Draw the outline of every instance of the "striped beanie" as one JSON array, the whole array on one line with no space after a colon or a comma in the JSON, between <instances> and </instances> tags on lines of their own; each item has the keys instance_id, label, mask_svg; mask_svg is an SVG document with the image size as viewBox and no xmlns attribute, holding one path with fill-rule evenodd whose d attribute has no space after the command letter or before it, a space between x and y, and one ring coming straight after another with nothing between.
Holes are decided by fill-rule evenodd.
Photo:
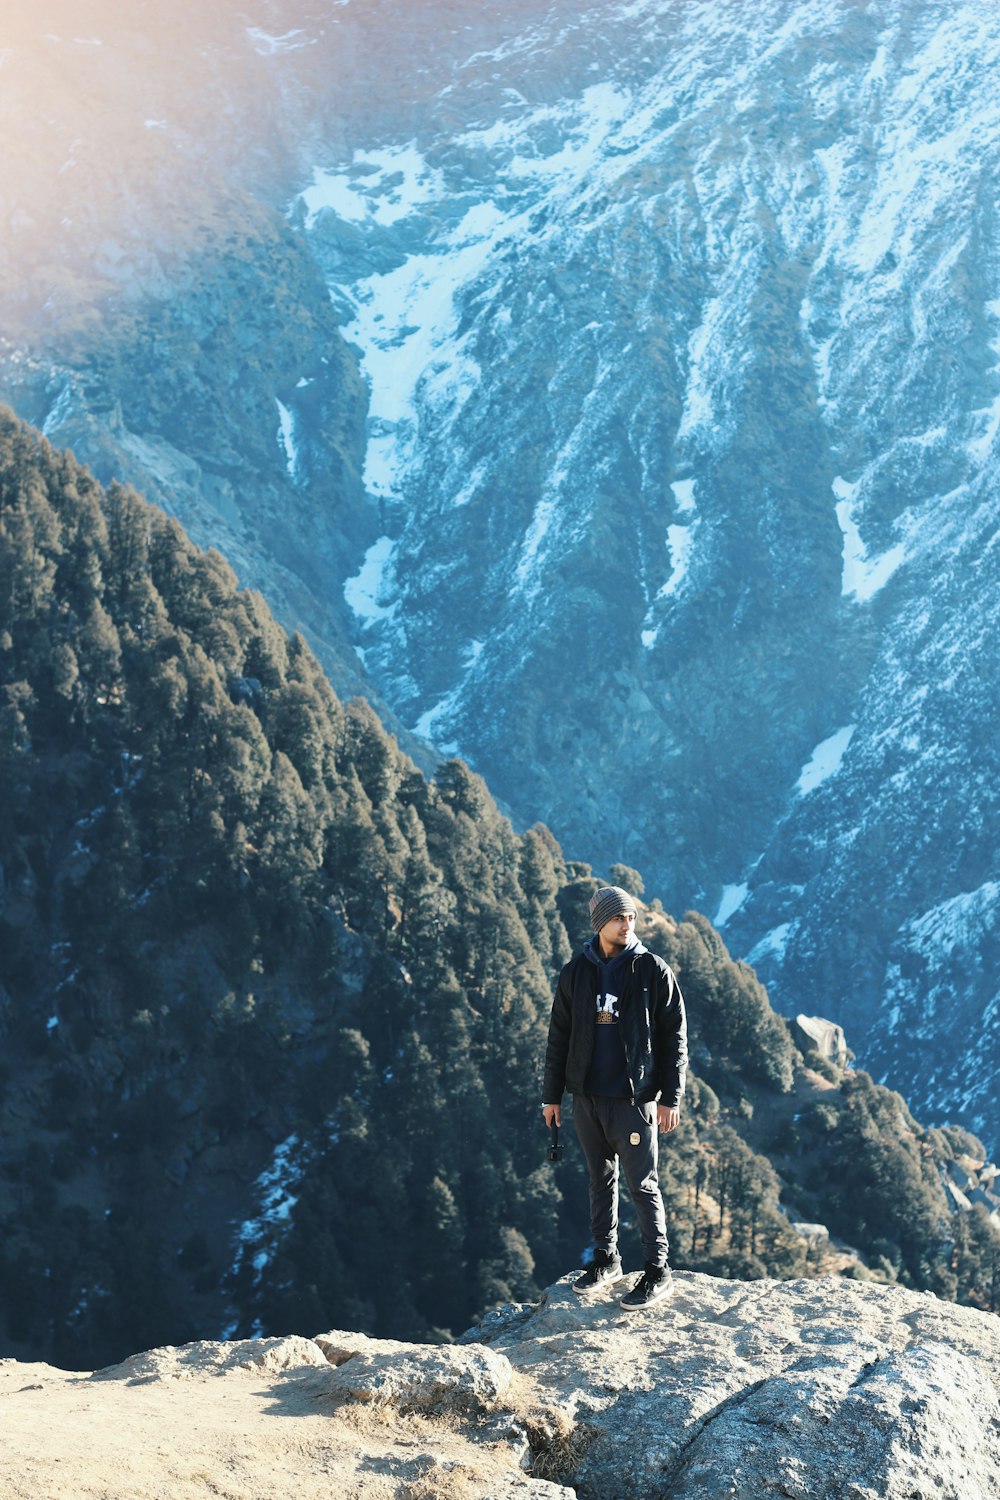
<instances>
[{"instance_id":1,"label":"striped beanie","mask_svg":"<svg viewBox=\"0 0 1000 1500\"><path fill-rule=\"evenodd\" d=\"M606 886L597 890L590 900L589 909L591 922L595 932L599 932L604 925L613 918L622 914L630 914L637 915L637 909L631 896L622 888L615 886Z\"/></svg>"}]
</instances>

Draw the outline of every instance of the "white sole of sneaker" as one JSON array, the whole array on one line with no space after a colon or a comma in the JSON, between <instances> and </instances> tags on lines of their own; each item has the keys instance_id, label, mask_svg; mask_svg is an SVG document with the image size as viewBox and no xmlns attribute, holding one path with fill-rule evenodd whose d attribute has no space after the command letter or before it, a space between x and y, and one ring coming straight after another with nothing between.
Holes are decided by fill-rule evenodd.
<instances>
[{"instance_id":1,"label":"white sole of sneaker","mask_svg":"<svg viewBox=\"0 0 1000 1500\"><path fill-rule=\"evenodd\" d=\"M574 1285L572 1289L579 1297L592 1297L602 1291L620 1286L623 1281L627 1280L627 1273L622 1273L595 1286L588 1288L578 1288Z\"/></svg>"},{"instance_id":2,"label":"white sole of sneaker","mask_svg":"<svg viewBox=\"0 0 1000 1500\"><path fill-rule=\"evenodd\" d=\"M670 1300L672 1292L666 1292L652 1300L638 1304L630 1304L623 1301L619 1304L625 1312L640 1312L645 1311Z\"/></svg>"}]
</instances>

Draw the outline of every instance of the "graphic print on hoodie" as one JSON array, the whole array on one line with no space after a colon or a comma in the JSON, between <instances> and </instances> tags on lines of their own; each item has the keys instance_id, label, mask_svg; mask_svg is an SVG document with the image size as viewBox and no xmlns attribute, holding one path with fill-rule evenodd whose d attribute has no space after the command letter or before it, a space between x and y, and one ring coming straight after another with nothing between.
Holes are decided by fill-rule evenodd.
<instances>
[{"instance_id":1,"label":"graphic print on hoodie","mask_svg":"<svg viewBox=\"0 0 1000 1500\"><path fill-rule=\"evenodd\" d=\"M638 944L634 941L619 954L606 961L601 956L596 936L583 952L597 965L597 1010L595 1019L593 1055L585 1081L585 1093L610 1097L631 1097L632 1092L624 1047L620 1037L619 1016L619 1002L625 984L629 982L631 965Z\"/></svg>"}]
</instances>

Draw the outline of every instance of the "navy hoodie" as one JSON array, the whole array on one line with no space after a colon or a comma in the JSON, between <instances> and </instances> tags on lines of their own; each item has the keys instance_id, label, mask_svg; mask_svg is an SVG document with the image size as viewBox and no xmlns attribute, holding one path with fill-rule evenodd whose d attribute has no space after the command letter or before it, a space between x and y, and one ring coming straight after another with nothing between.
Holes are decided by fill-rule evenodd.
<instances>
[{"instance_id":1,"label":"navy hoodie","mask_svg":"<svg viewBox=\"0 0 1000 1500\"><path fill-rule=\"evenodd\" d=\"M582 951L597 967L597 1011L592 1059L585 1081L585 1093L613 1097L631 1097L632 1092L624 1046L621 1040L619 1025L619 1000L639 941L633 936L622 952L606 960L601 955L598 935Z\"/></svg>"}]
</instances>

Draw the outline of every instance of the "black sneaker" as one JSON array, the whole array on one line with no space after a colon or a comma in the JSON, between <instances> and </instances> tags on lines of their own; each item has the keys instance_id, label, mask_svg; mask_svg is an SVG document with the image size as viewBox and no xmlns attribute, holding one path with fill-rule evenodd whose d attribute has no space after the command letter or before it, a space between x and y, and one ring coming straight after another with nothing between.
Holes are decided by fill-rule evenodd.
<instances>
[{"instance_id":1,"label":"black sneaker","mask_svg":"<svg viewBox=\"0 0 1000 1500\"><path fill-rule=\"evenodd\" d=\"M669 1297L673 1290L672 1275L669 1266L657 1267L647 1263L641 1276L630 1291L621 1300L621 1306L628 1310L640 1310L651 1306L655 1303Z\"/></svg>"},{"instance_id":2,"label":"black sneaker","mask_svg":"<svg viewBox=\"0 0 1000 1500\"><path fill-rule=\"evenodd\" d=\"M573 1284L573 1290L582 1295L589 1293L609 1284L616 1283L622 1279L622 1264L618 1254L610 1257L606 1255L597 1255L590 1266Z\"/></svg>"}]
</instances>

